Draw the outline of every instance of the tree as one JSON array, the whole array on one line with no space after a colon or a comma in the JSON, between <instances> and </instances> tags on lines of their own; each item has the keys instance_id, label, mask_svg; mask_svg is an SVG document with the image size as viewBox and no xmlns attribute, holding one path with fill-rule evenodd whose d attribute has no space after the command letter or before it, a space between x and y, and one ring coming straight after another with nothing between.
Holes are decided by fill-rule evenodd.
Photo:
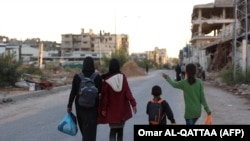
<instances>
[{"instance_id":1,"label":"tree","mask_svg":"<svg viewBox=\"0 0 250 141\"><path fill-rule=\"evenodd\" d=\"M11 53L10 51L6 51L6 52L0 55L0 87L4 87L12 85L14 86L15 84L21 76L21 72L18 68L22 65L22 60L19 60L19 61L14 58L16 57L15 53Z\"/></svg>"},{"instance_id":2,"label":"tree","mask_svg":"<svg viewBox=\"0 0 250 141\"><path fill-rule=\"evenodd\" d=\"M119 60L121 66L126 62L127 62L129 58L126 52L125 48L121 47L120 48L116 50L111 54L111 58L115 58Z\"/></svg>"},{"instance_id":3,"label":"tree","mask_svg":"<svg viewBox=\"0 0 250 141\"><path fill-rule=\"evenodd\" d=\"M120 61L120 64L122 68L123 64L129 60L129 56L127 54L126 50L124 48L120 47L120 48L111 53L111 57L104 56L102 59L103 65L102 63L101 70L99 71L103 72L107 72L108 71L109 61L112 59L110 58L115 58L118 59L119 63Z\"/></svg>"}]
</instances>

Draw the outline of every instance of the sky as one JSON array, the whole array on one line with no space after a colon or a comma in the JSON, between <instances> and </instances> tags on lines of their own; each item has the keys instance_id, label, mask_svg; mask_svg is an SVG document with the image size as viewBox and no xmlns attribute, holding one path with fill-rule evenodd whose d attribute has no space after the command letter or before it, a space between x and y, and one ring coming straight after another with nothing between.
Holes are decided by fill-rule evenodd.
<instances>
[{"instance_id":1,"label":"sky","mask_svg":"<svg viewBox=\"0 0 250 141\"><path fill-rule=\"evenodd\" d=\"M215 1L213 0L140 0L1 0L1 6L0 11L1 15L0 30L0 36L6 36L10 38L15 38L20 40L24 40L28 38L39 38L44 41L55 41L61 44L61 35L70 33L75 34L80 34L82 27L87 33L91 28L95 34L98 34L100 30L114 34L128 34L130 38L130 53L142 53L146 51L152 51L156 47L161 48L166 48L169 57L178 57L179 51L181 49L189 42L191 34L191 16L194 5L201 4L206 4Z\"/></svg>"}]
</instances>

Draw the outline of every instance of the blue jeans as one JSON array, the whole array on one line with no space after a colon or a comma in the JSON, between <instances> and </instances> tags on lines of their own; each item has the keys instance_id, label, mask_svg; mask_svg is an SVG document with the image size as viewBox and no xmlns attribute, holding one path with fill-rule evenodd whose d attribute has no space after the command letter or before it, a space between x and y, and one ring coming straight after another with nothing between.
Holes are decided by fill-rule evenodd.
<instances>
[{"instance_id":1,"label":"blue jeans","mask_svg":"<svg viewBox=\"0 0 250 141\"><path fill-rule=\"evenodd\" d=\"M195 125L195 124L198 119L199 118L195 118L191 119L185 119L186 123L186 125Z\"/></svg>"}]
</instances>

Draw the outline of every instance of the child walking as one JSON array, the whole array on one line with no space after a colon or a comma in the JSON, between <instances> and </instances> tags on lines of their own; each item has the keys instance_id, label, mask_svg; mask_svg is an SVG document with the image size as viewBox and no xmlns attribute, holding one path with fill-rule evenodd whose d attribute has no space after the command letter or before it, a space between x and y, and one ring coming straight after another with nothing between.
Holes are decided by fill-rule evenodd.
<instances>
[{"instance_id":1,"label":"child walking","mask_svg":"<svg viewBox=\"0 0 250 141\"><path fill-rule=\"evenodd\" d=\"M148 116L149 124L150 125L166 125L167 123L167 117L170 120L171 124L175 124L175 121L174 116L172 110L167 101L162 98L161 97L162 91L160 86L156 85L152 87L152 91L151 94L153 95L153 99L148 102L147 105L146 112Z\"/></svg>"},{"instance_id":2,"label":"child walking","mask_svg":"<svg viewBox=\"0 0 250 141\"><path fill-rule=\"evenodd\" d=\"M175 88L179 89L183 91L185 106L185 111L184 116L186 123L186 125L194 125L200 117L201 115L202 110L202 106L209 116L211 115L211 111L207 103L204 91L202 80L196 77L197 71L196 65L192 63L191 63L186 66L186 73L187 77L186 78L182 80L177 82L172 80L168 75L163 73L162 75L165 80L171 85Z\"/></svg>"}]
</instances>

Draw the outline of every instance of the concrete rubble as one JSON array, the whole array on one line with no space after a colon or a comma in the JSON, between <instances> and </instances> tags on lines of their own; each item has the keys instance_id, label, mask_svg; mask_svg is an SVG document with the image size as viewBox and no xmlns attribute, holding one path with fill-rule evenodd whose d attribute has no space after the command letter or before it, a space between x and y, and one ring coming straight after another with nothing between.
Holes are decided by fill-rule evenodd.
<instances>
[{"instance_id":1,"label":"concrete rubble","mask_svg":"<svg viewBox=\"0 0 250 141\"><path fill-rule=\"evenodd\" d=\"M205 74L207 75L206 79L207 77L206 81L203 82L208 85L213 85L213 86L221 88L235 95L238 95L243 96L247 98L250 98L250 85L248 84L240 84L232 85L228 85L225 83L223 83L221 79L217 77L218 75L219 74L215 72L213 73L209 73Z\"/></svg>"}]
</instances>

